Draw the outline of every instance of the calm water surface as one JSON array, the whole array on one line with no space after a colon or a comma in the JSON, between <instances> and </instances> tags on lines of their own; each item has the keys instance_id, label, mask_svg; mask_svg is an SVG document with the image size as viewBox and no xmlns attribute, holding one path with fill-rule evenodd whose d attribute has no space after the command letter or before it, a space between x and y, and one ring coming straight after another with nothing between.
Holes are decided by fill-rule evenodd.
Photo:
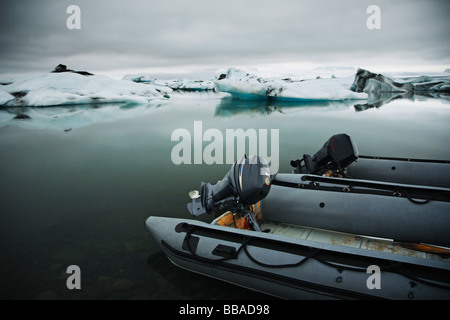
<instances>
[{"instance_id":1,"label":"calm water surface","mask_svg":"<svg viewBox=\"0 0 450 320\"><path fill-rule=\"evenodd\" d=\"M202 180L214 183L228 171L229 164L211 165L173 165L170 152L177 143L170 140L174 129L183 128L194 134L194 121L202 120L203 130L216 127L225 135L225 129L279 129L279 172L290 172L289 161L307 153L314 154L331 135L344 132L352 136L358 147L360 154L439 159L450 159L450 105L448 100L425 98L396 100L382 106L361 111L353 103L279 104L240 101L212 94L175 94L171 101L161 105L135 106L99 106L68 107L71 117L58 117L59 109L20 109L33 118L28 120L12 120L11 111L0 111L0 251L2 258L0 269L0 298L5 299L261 299L267 296L182 270L172 265L161 252L144 225L146 218L151 215L190 218L186 208L189 190L198 188ZM74 264L81 268L81 290L67 290L67 267Z\"/></svg>"}]
</instances>

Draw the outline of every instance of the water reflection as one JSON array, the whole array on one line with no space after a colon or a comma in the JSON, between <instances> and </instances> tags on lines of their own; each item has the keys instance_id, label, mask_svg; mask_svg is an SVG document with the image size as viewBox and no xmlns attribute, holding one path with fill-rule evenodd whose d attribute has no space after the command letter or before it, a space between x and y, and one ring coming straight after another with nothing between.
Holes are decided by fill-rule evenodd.
<instances>
[{"instance_id":1,"label":"water reflection","mask_svg":"<svg viewBox=\"0 0 450 320\"><path fill-rule=\"evenodd\" d=\"M413 102L417 99L422 100L430 98L435 99L439 99L445 103L450 99L448 95L436 93L416 94L412 92L403 93L399 92L370 92L367 100L353 100L331 101L289 101L285 102L268 99L254 100L243 100L231 97L223 97L217 105L214 114L217 117L230 117L243 114L252 116L259 115L270 115L274 113L279 113L283 114L292 113L300 109L309 108L322 108L323 111L330 110L345 110L352 106L356 112L359 112L374 108L379 108L388 104L394 101L403 99Z\"/></svg>"},{"instance_id":2,"label":"water reflection","mask_svg":"<svg viewBox=\"0 0 450 320\"><path fill-rule=\"evenodd\" d=\"M172 100L158 103L140 104L127 103L70 105L47 107L13 107L0 109L0 128L11 125L31 129L48 129L68 132L72 130L90 125L140 117L152 112L161 107L176 106L184 105L197 99L210 106L215 104L213 117L220 117L229 118L237 115L254 116L266 116L274 114L290 114L305 110L336 111L341 111L353 109L357 112L375 108L379 108L397 100L407 100L413 102L417 99L421 100L428 99L430 95L416 95L412 93L386 92L370 93L367 100L319 101L278 101L269 99L255 100L242 100L218 94L204 93L199 92L186 98L186 95L174 96ZM440 94L439 99L445 103L449 101L447 96Z\"/></svg>"},{"instance_id":3,"label":"water reflection","mask_svg":"<svg viewBox=\"0 0 450 320\"><path fill-rule=\"evenodd\" d=\"M355 103L354 107L357 112L363 111L372 108L378 108L384 105L388 104L394 100L401 99L408 99L414 102L414 93L410 92L406 93L392 92L373 92L375 93L370 93L366 103L356 104Z\"/></svg>"},{"instance_id":4,"label":"water reflection","mask_svg":"<svg viewBox=\"0 0 450 320\"><path fill-rule=\"evenodd\" d=\"M313 108L324 108L324 110L329 110L348 109L354 102L349 100L345 101L278 101L269 99L255 100L243 100L230 97L223 97L217 105L214 114L217 117L231 117L235 115L243 115L243 114L252 116L259 115L270 115L274 113L288 114L300 110L298 109Z\"/></svg>"},{"instance_id":5,"label":"water reflection","mask_svg":"<svg viewBox=\"0 0 450 320\"><path fill-rule=\"evenodd\" d=\"M439 93L428 92L424 93L419 93L409 92L405 93L395 92L378 92L374 93L369 93L368 100L364 103L359 103L354 105L355 110L358 112L373 108L379 108L390 103L395 100L399 100L403 99L413 102L417 100L423 100L432 99L439 100L444 103L448 103L450 96L445 94Z\"/></svg>"},{"instance_id":6,"label":"water reflection","mask_svg":"<svg viewBox=\"0 0 450 320\"><path fill-rule=\"evenodd\" d=\"M144 115L163 105L162 103L137 104L131 103L108 103L104 104L93 104L69 105L49 107L12 107L0 109L0 128L5 126L12 125L18 126L23 128L38 129L42 129L63 130L67 132L73 129L79 128L94 124L114 121Z\"/></svg>"}]
</instances>

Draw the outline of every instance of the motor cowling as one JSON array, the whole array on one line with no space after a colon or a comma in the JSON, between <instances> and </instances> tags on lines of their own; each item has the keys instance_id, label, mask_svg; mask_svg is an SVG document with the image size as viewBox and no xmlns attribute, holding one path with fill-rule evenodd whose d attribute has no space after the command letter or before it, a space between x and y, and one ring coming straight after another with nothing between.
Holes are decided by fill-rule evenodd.
<instances>
[{"instance_id":1,"label":"motor cowling","mask_svg":"<svg viewBox=\"0 0 450 320\"><path fill-rule=\"evenodd\" d=\"M355 161L359 155L357 148L351 137L346 134L338 134L332 136L313 157L305 153L302 159L293 160L290 162L291 166L295 168L292 172L302 174L315 174L320 175L330 170L337 170L341 171Z\"/></svg>"},{"instance_id":2,"label":"motor cowling","mask_svg":"<svg viewBox=\"0 0 450 320\"><path fill-rule=\"evenodd\" d=\"M229 207L240 205L247 206L254 204L263 199L268 195L271 185L270 170L267 162L263 157L254 155L249 157L244 156L241 160L235 162L222 180L213 185L209 183L202 182L200 195L192 199L192 202L187 205L188 209L192 215L197 216L204 213L220 213L224 208L229 209Z\"/></svg>"}]
</instances>

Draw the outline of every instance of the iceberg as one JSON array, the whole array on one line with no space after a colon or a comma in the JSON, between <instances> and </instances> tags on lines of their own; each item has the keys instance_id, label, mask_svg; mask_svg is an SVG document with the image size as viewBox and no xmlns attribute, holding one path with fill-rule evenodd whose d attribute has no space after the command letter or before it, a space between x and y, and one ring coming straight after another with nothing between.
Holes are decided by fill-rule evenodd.
<instances>
[{"instance_id":1,"label":"iceberg","mask_svg":"<svg viewBox=\"0 0 450 320\"><path fill-rule=\"evenodd\" d=\"M450 93L450 76L425 76L413 77L404 79L394 80L381 74L376 74L367 70L359 68L357 72L353 83L350 89L355 92L376 93L374 94L385 93L401 94L413 93L417 95L429 95L433 93Z\"/></svg>"},{"instance_id":2,"label":"iceberg","mask_svg":"<svg viewBox=\"0 0 450 320\"><path fill-rule=\"evenodd\" d=\"M423 75L404 78L399 78L394 80L384 75L374 73L364 69L358 69L353 83L350 89L357 92L364 92L368 94L368 101L364 104L357 104L354 106L357 111L362 111L373 107L377 108L394 100L399 99L412 99L416 96L422 96L447 99L450 92L450 77L445 75L439 75L429 76Z\"/></svg>"},{"instance_id":3,"label":"iceberg","mask_svg":"<svg viewBox=\"0 0 450 320\"><path fill-rule=\"evenodd\" d=\"M361 92L356 92L349 89L352 83L353 78L351 77L324 79L317 79L294 81L290 79L278 79L264 78L253 75L239 69L229 68L226 74L222 74L214 83L216 91L229 93L234 97L242 99L271 99L279 101L333 101L352 100L367 99L367 93Z\"/></svg>"},{"instance_id":4,"label":"iceberg","mask_svg":"<svg viewBox=\"0 0 450 320\"><path fill-rule=\"evenodd\" d=\"M410 92L414 90L413 85L408 83L400 83L393 80L380 74L376 74L367 70L359 68L357 72L350 90L357 92L375 93L378 92L396 92L405 93Z\"/></svg>"},{"instance_id":5,"label":"iceberg","mask_svg":"<svg viewBox=\"0 0 450 320\"><path fill-rule=\"evenodd\" d=\"M188 79L183 79L181 80L175 79L173 80L155 80L151 83L156 86L162 86L171 88L172 90L187 91L210 91L215 90L213 81L192 80Z\"/></svg>"},{"instance_id":6,"label":"iceberg","mask_svg":"<svg viewBox=\"0 0 450 320\"><path fill-rule=\"evenodd\" d=\"M148 103L154 101L168 100L171 89L167 87L140 84L124 80L118 80L102 75L86 75L75 72L54 72L46 74L24 76L13 79L11 83L0 86L0 105L5 106L32 106L37 107L82 104L101 103Z\"/></svg>"},{"instance_id":7,"label":"iceberg","mask_svg":"<svg viewBox=\"0 0 450 320\"><path fill-rule=\"evenodd\" d=\"M414 88L414 92L417 94L430 94L435 93L450 94L450 77L433 77L421 76L415 81L413 80L407 81L413 84Z\"/></svg>"},{"instance_id":8,"label":"iceberg","mask_svg":"<svg viewBox=\"0 0 450 320\"><path fill-rule=\"evenodd\" d=\"M144 74L145 75L128 75L122 78L125 80L130 80L137 83L142 83L149 84L160 87L167 87L173 90L180 91L214 91L215 89L214 82L211 80L205 81L201 80L183 79L178 79L166 80L156 79Z\"/></svg>"}]
</instances>

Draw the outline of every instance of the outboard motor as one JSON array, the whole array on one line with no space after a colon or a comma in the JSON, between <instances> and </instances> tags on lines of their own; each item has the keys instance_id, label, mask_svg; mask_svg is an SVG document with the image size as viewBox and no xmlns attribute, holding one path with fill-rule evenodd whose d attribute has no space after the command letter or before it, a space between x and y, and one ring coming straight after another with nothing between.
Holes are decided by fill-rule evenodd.
<instances>
[{"instance_id":1,"label":"outboard motor","mask_svg":"<svg viewBox=\"0 0 450 320\"><path fill-rule=\"evenodd\" d=\"M194 216L198 216L205 213L212 214L218 214L228 210L244 213L248 216L254 230L261 231L249 207L263 199L268 195L271 186L270 171L267 161L263 157L254 155L249 158L245 156L240 160L235 162L224 178L213 185L209 183L202 182L200 195L197 191L191 191L190 195L192 202L187 204L188 211Z\"/></svg>"},{"instance_id":2,"label":"outboard motor","mask_svg":"<svg viewBox=\"0 0 450 320\"><path fill-rule=\"evenodd\" d=\"M351 137L346 134L338 134L331 137L313 157L307 154L303 154L303 159L292 160L290 163L292 167L294 167L293 173L304 174L310 174L321 175L330 170L336 171L342 174L344 173L344 169L357 159L359 155L356 146Z\"/></svg>"}]
</instances>

